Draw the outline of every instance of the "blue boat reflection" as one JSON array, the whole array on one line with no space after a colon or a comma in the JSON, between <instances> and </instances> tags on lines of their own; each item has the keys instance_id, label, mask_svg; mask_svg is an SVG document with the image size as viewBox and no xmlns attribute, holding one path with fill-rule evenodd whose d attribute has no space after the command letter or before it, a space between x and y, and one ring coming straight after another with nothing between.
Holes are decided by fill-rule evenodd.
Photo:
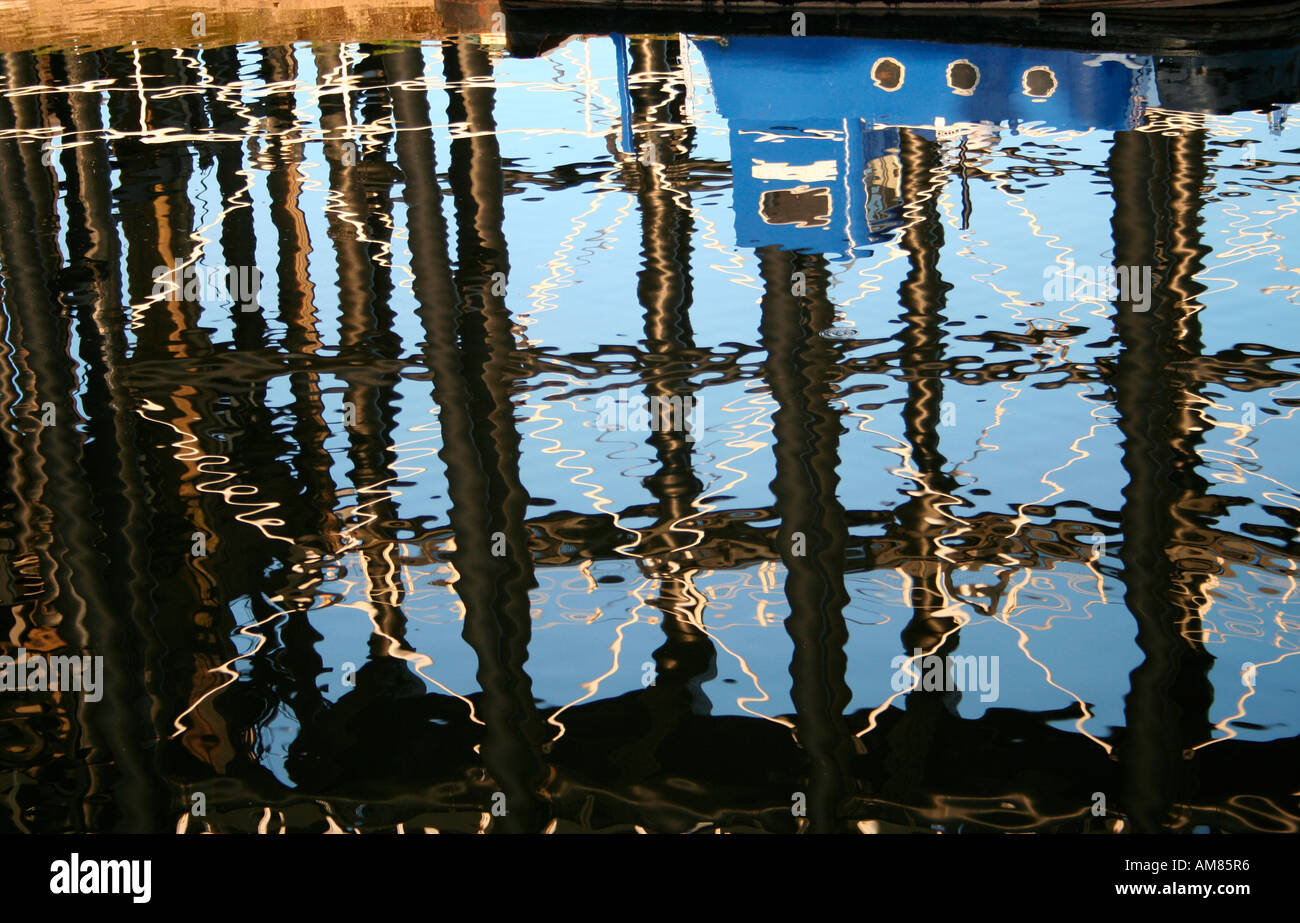
<instances>
[{"instance_id":1,"label":"blue boat reflection","mask_svg":"<svg viewBox=\"0 0 1300 923\"><path fill-rule=\"evenodd\" d=\"M1015 133L1022 124L1037 123L1064 129L1125 129L1139 125L1147 106L1159 103L1150 57L904 41L885 42L850 38L741 36L725 41L699 41L721 113L728 119L735 188L737 243L750 248L774 243L791 250L846 256L880 242L902 223L898 129L905 126L925 138L942 140L969 134Z\"/></svg>"}]
</instances>

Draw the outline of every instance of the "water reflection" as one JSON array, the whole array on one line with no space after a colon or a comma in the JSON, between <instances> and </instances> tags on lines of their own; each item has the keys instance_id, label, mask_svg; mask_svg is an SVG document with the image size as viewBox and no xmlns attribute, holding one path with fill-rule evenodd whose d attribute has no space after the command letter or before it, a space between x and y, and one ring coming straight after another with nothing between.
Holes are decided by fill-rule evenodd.
<instances>
[{"instance_id":1,"label":"water reflection","mask_svg":"<svg viewBox=\"0 0 1300 923\"><path fill-rule=\"evenodd\" d=\"M604 35L527 47L483 28L424 44L332 42L4 53L0 107L0 257L4 480L0 573L7 657L102 656L103 697L30 684L1 696L6 830L485 831L1296 830L1297 509L1288 430L1300 368L1289 311L1298 297L1287 242L1300 202L1300 177L1285 108L1300 92L1286 81L1296 50L1261 51L1245 90L1214 79L1239 63L875 39ZM217 284L256 270L255 304ZM913 684L936 659L970 671Z\"/></svg>"}]
</instances>

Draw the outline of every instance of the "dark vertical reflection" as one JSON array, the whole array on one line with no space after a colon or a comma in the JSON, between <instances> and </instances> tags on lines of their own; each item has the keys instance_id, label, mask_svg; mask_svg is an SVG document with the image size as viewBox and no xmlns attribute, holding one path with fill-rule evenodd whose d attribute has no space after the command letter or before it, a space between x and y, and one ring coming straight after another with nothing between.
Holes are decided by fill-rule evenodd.
<instances>
[{"instance_id":1,"label":"dark vertical reflection","mask_svg":"<svg viewBox=\"0 0 1300 923\"><path fill-rule=\"evenodd\" d=\"M897 514L898 531L913 577L912 601L913 618L901 636L907 654L918 648L931 651L943 635L955 627L954 619L933 615L944 606L938 540L945 533L943 508L956 485L939 446L944 393L941 362L944 354L943 329L945 298L952 285L943 281L937 264L944 238L935 185L939 162L938 144L904 129L900 133L900 158L903 164L903 197L919 217L901 233L900 246L907 255L909 271L899 291L904 329L896 336L900 343L899 370L907 388L903 411L904 434L918 481ZM947 654L956 644L955 636L942 652Z\"/></svg>"},{"instance_id":2,"label":"dark vertical reflection","mask_svg":"<svg viewBox=\"0 0 1300 923\"><path fill-rule=\"evenodd\" d=\"M285 324L284 349L290 353L314 357L323 345L315 303L316 287L308 272L312 243L301 201L303 183L300 166L304 159L303 145L284 142L283 136L294 124L295 93L291 91L269 94L263 99L264 121L270 133L267 155L268 172L266 176L270 218L277 235L277 285L281 321ZM298 448L294 470L303 487L303 496L312 500L315 507L311 534L335 537L342 527L335 512L338 504L337 489L331 474L332 463L325 443L329 436L319 373L304 370L290 375L293 414L296 421L292 440ZM292 47L282 46L262 49L262 80L278 84L296 80L299 71Z\"/></svg>"},{"instance_id":3,"label":"dark vertical reflection","mask_svg":"<svg viewBox=\"0 0 1300 923\"><path fill-rule=\"evenodd\" d=\"M462 125L468 136L452 137L449 177L454 194L457 229L456 289L459 296L459 340L474 429L474 448L485 479L486 495L479 494L478 504L486 504L486 525L493 539L505 538L505 555L495 554L488 572L495 585L489 606L482 614L483 631L475 645L467 606L466 635L480 657L480 676L486 699L489 689L484 672L495 674L490 681L502 697L500 721L510 724L510 739L500 744L501 767L518 780L511 783L526 800L507 795L511 813L506 830L538 830L548 811L538 794L548 774L540 749L546 730L531 694L531 680L525 670L531 633L530 591L536 584L525 521L530 496L519 479L520 443L512 401L515 384L524 375L516 348L514 322L504 302L510 267L504 234L503 167L496 134L492 65L485 47L466 41L443 44L444 69L448 82L448 121ZM483 758L494 778L503 778L490 762L486 737Z\"/></svg>"},{"instance_id":4,"label":"dark vertical reflection","mask_svg":"<svg viewBox=\"0 0 1300 923\"><path fill-rule=\"evenodd\" d=\"M216 161L215 179L226 213L221 222L220 247L227 266L254 268L256 248L254 209L249 177L245 175L245 144L241 141L214 141L210 154ZM206 99L212 131L241 138L252 128L251 119L239 112L241 100L237 94L229 91L212 93ZM246 311L238 304L232 304L231 309L234 326L234 344L237 349L253 349L264 345L267 330L263 310ZM234 46L203 50L203 60L213 81L221 87L239 81L239 49ZM209 255L208 262L216 262Z\"/></svg>"},{"instance_id":5,"label":"dark vertical reflection","mask_svg":"<svg viewBox=\"0 0 1300 923\"><path fill-rule=\"evenodd\" d=\"M141 627L148 619L148 500L138 463L139 445L137 418L130 410L132 399L124 378L127 363L126 318L122 303L121 245L113 219L109 148L103 138L102 97L99 93L77 93L60 96L68 105L67 120L88 144L79 145L65 164L79 195L65 197L70 217L67 251L73 286L90 294L89 310L80 310L78 327L83 365L88 369L82 401L87 417L86 471L112 474L93 481L102 524L97 550L106 572L119 578L106 581L110 608L86 614L97 649L104 651L104 701L92 707L102 709L107 745L112 752L113 780L123 791L121 817L130 819L132 829L146 830L161 818L166 792L140 743L154 738L141 653L147 647ZM97 54L70 54L62 58L69 83L80 84L103 77ZM91 823L91 829L107 829L109 824Z\"/></svg>"},{"instance_id":6,"label":"dark vertical reflection","mask_svg":"<svg viewBox=\"0 0 1300 923\"><path fill-rule=\"evenodd\" d=\"M952 655L959 643L955 618L941 614L945 604L944 583L948 578L938 555L947 517L944 511L956 486L940 448L939 430L943 409L944 305L951 284L944 282L937 266L944 239L938 200L939 145L909 130L899 130L902 169L902 196L909 213L917 217L901 231L900 246L908 257L908 273L899 291L903 328L898 334L900 375L907 388L903 409L904 432L916 481L907 492L909 498L898 508L890 536L897 546L911 584L910 597L911 619L900 634L905 656L912 657L919 651L940 656ZM939 734L939 723L953 699L951 691L918 689L908 693L905 716L890 736L890 778L886 794L915 804L925 796L927 766ZM923 664L915 663L911 669L919 671Z\"/></svg>"},{"instance_id":7,"label":"dark vertical reflection","mask_svg":"<svg viewBox=\"0 0 1300 923\"><path fill-rule=\"evenodd\" d=\"M162 128L196 132L206 126L206 114L196 96L189 95L142 104L135 93L108 93L109 128L118 134L112 141L112 153L119 172L114 194L118 218L126 242L127 300L130 305L144 305L155 291L154 269L171 268L190 257L193 249L194 209L188 189L196 167L192 151L187 146L147 144L141 135ZM198 323L198 305L185 301L184 292L176 292L135 314L136 334L135 360L150 360L192 352L210 353L213 345ZM186 83L175 59L157 51L106 54L106 76L127 87L143 86L146 92ZM212 149L198 147L199 167L205 166Z\"/></svg>"},{"instance_id":8,"label":"dark vertical reflection","mask_svg":"<svg viewBox=\"0 0 1300 923\"><path fill-rule=\"evenodd\" d=\"M59 260L54 235L58 219L54 204L57 193L53 168L46 163L46 149L42 142L29 139L17 144L16 152L29 182L23 197L30 203L38 237L34 242L35 252L40 254L41 264L47 272L55 268ZM14 90L40 85L42 81L38 73L37 56L29 51L1 54L5 87ZM10 95L6 100L11 128L33 132L50 127L41 113L42 98L39 94Z\"/></svg>"},{"instance_id":9,"label":"dark vertical reflection","mask_svg":"<svg viewBox=\"0 0 1300 923\"><path fill-rule=\"evenodd\" d=\"M842 429L838 414L827 404L838 374L835 347L816 333L833 325L834 310L826 295L829 277L822 257L801 257L771 246L758 250L760 274L764 283L759 343L767 353L763 375L778 406L772 417L776 476L771 485L781 522L778 545L786 572L785 591L790 610L785 623L794 645L790 669L798 739L809 760L807 816L811 832L836 832L844 827L840 808L850 793L848 763L854 747L842 715L850 700L844 647L848 636L842 613L849 600L844 584L847 527L837 493L838 442ZM803 272L808 297L795 297L795 272Z\"/></svg>"},{"instance_id":10,"label":"dark vertical reflection","mask_svg":"<svg viewBox=\"0 0 1300 923\"><path fill-rule=\"evenodd\" d=\"M212 425L220 450L243 481L277 504L277 516L285 522L283 536L294 539L308 531L316 513L316 499L299 495L294 472L288 461L296 447L276 425L280 413L266 377L258 376L205 391L203 398L214 398ZM256 196L265 173L258 169L259 146L221 140L212 144L213 173L221 199L220 254L225 267L237 269L247 282L256 273L263 283L254 305L236 303L230 296L234 352L264 355L272 350L268 314L276 311L269 276L257 262ZM241 138L258 129L263 134L274 124L270 117L258 118L264 101L227 90L206 95L206 109L214 132ZM204 50L204 65L218 86L238 85L241 77L239 49L230 47ZM257 553L264 559L298 559L297 550L278 541L262 541L260 533L255 538ZM259 595L280 596L301 579L301 573L280 571ZM219 262L210 245L204 255L207 265ZM266 49L243 53L261 59ZM259 659L258 669L268 669L269 663ZM248 65L261 67L261 60L249 60ZM271 681L278 681L279 675L272 672Z\"/></svg>"},{"instance_id":11,"label":"dark vertical reflection","mask_svg":"<svg viewBox=\"0 0 1300 923\"><path fill-rule=\"evenodd\" d=\"M315 287L308 270L312 245L306 219L301 206L303 145L286 143L282 136L294 126L295 93L291 90L264 95L260 105L263 125L269 136L264 158L270 221L277 238L276 286L280 321L286 326L283 347L288 353L314 357L322 345L315 305ZM293 470L306 506L302 517L304 533L295 539L322 555L336 550L329 543L343 528L335 512L339 500L331 472L332 462L326 444L329 435L319 374L311 371L289 373L289 386L294 424L290 441L295 449ZM311 596L298 595L288 608L280 635L284 647L275 662L289 680L284 698L303 728L315 725L327 705L317 679L326 667L315 646L323 637L312 624L307 609ZM296 80L299 71L292 46L261 47L260 78L270 84L282 84ZM271 310L263 301L262 310Z\"/></svg>"},{"instance_id":12,"label":"dark vertical reflection","mask_svg":"<svg viewBox=\"0 0 1300 923\"><path fill-rule=\"evenodd\" d=\"M54 214L39 215L37 207L53 208L50 169L37 157L34 168L18 151L20 141L0 140L0 193L7 204L0 222L0 250L8 341L19 358L23 389L35 405L30 418L28 481L38 492L37 504L49 512L39 527L48 528L47 592L30 627L38 631L20 641L35 651L104 655L104 701L80 706L66 693L57 693L67 709L70 753L95 752L99 767L116 764L111 772L81 762L83 779L61 785L79 799L68 822L74 830L113 828L124 832L156 829L164 817L161 793L139 747L148 732L133 704L139 700L121 639L132 634L111 613L134 610L130 581L111 580L115 567L126 573L136 564L132 517L124 507L140 497L132 488L131 451L116 459L119 431L99 328L116 303L115 263L98 290L78 277L97 275L113 252L113 235L107 221L107 176L102 141L78 157L64 157L70 187L81 189L83 203L69 206L68 244L70 265L66 271L49 258L57 254ZM96 492L91 482L92 462L120 468L122 493ZM63 124L93 128L84 105L75 114L65 106L56 114ZM13 128L24 116L5 100L0 102L0 130ZM84 366L81 377L72 347L74 317ZM76 312L85 299L68 291L90 291L100 296L84 311ZM7 56L5 76L12 81L31 69L9 70L13 56ZM110 788L119 795L107 812L100 809ZM48 630L57 638L56 647L39 637ZM83 421L82 407L93 417ZM118 553L109 553L110 537Z\"/></svg>"},{"instance_id":13,"label":"dark vertical reflection","mask_svg":"<svg viewBox=\"0 0 1300 923\"><path fill-rule=\"evenodd\" d=\"M0 289L8 325L5 334L17 374L11 425L26 434L13 447L31 507L28 529L16 537L35 556L42 588L30 607L17 605L1 622L3 653L17 658L19 646L33 650L82 653L90 644L87 612L103 602L101 572L84 573L93 560L94 518L80 460L83 439L76 427L80 419L74 401L77 381L72 367L67 319L53 298L57 269L53 215L45 210L52 201L50 168L41 162L39 145L34 162L22 148L34 146L13 137L0 139L0 195L6 206L0 219ZM54 692L21 693L21 706L59 716L59 720L29 730L29 741L10 734L6 763L23 750L47 754L45 765L21 766L28 780L62 787L72 798L59 798L63 825L82 830L84 797L93 784L83 763L72 763L65 772L51 756L67 757L99 740L73 696ZM31 104L8 96L0 101L0 133L39 127L43 119ZM3 56L4 80L12 90L39 81L31 54ZM13 722L15 697L6 695L2 714L6 726Z\"/></svg>"},{"instance_id":14,"label":"dark vertical reflection","mask_svg":"<svg viewBox=\"0 0 1300 923\"><path fill-rule=\"evenodd\" d=\"M338 280L340 361L330 369L344 382L343 409L354 511L343 520L331 511L321 526L329 541L328 553L356 553L364 583L356 589L372 621L368 660L355 674L354 687L331 706L307 688L308 677L322 665L311 646L319 636L304 615L285 626L294 630L294 649L285 651L299 667L300 699L313 726L294 743L293 771L304 780L350 788L358 773L382 786L393 776L364 770L381 750L393 760L391 773L421 775L429 767L414 754L423 748L428 729L408 735L406 723L425 701L425 684L413 671L406 633L403 524L396 498L400 488L394 448L403 345L397 330L389 252L393 225L392 185L397 175L386 157L392 116L400 114L386 86L388 79L378 57L365 45L358 60L333 43L313 49L319 86L330 85L321 102L330 191L326 214ZM323 350L313 298L316 290L305 272L311 243L300 228L299 185L285 187L282 240L299 240L304 250L281 264L280 277L297 309L290 313L289 340L309 356ZM325 424L312 422L298 467L320 467L317 477L329 484ZM313 374L299 377L296 402L317 409L320 387ZM281 72L294 61L273 59L268 63ZM365 806L366 815L383 816L385 808ZM289 119L292 99L277 108ZM346 666L340 680L349 686Z\"/></svg>"},{"instance_id":15,"label":"dark vertical reflection","mask_svg":"<svg viewBox=\"0 0 1300 923\"><path fill-rule=\"evenodd\" d=\"M532 584L532 566L522 519L528 498L518 480L518 451L507 382L490 374L509 362L504 340L509 329L502 302L494 301L491 288L462 298L453 279L433 150L428 101L423 87L392 88L393 107L399 130L396 143L398 161L406 180L405 194L412 255L413 287L425 336L423 348L438 405L456 550L451 559L457 574L455 587L465 608L464 637L478 656L481 697L477 711L485 726L480 753L486 772L505 797L507 815L498 818L499 829L509 832L537 831L543 827L547 811L541 793L547 778L540 750L545 728L531 695L531 683L524 668L531 629L527 590ZM475 263L480 278L486 266L504 266L505 253L490 246L501 226L490 217L500 202L473 197L458 204L460 226L488 230L461 237L462 267ZM420 49L408 48L383 57L388 83L420 79L424 68ZM453 103L475 119L490 118L491 95L453 90ZM455 168L484 178L494 151L461 147ZM480 339L458 350L462 303L468 325L479 325ZM470 57L448 67L482 67ZM454 47L444 50L448 58L457 53Z\"/></svg>"},{"instance_id":16,"label":"dark vertical reflection","mask_svg":"<svg viewBox=\"0 0 1300 923\"><path fill-rule=\"evenodd\" d=\"M55 244L56 227L52 208L54 179L51 167L43 163L43 144L15 138L6 141L3 178L9 204L3 223L4 298L13 307L6 312L14 373L11 410L18 428L33 436L14 444L18 480L28 508L18 539L24 549L40 558L39 570L47 589L61 596L50 581L66 580L66 563L60 563L51 528L60 513L51 507L50 477L68 477L67 459L62 467L55 458L45 458L44 446L51 441L66 445L67 429L62 433L38 423L49 407L61 412L67 428L73 425L71 402L75 377L59 358L66 353L66 339L54 314L49 288L60 263ZM45 128L37 96L28 94L6 97L0 107L1 129L33 131ZM39 84L35 55L27 52L2 55L6 88L16 90ZM42 620L58 619L57 610L52 607L37 616Z\"/></svg>"},{"instance_id":17,"label":"dark vertical reflection","mask_svg":"<svg viewBox=\"0 0 1300 923\"><path fill-rule=\"evenodd\" d=\"M144 388L133 394L132 411L140 413L145 399L156 407L141 426L141 477L149 485L151 550L147 576L148 639L144 659L153 666L150 691L158 698L154 716L158 734L170 741L176 715L189 711L177 745L159 746L155 759L175 772L223 773L238 759L253 762L244 716L209 694L221 682L211 671L234 656L233 634L237 621L229 602L249 589L250 577L264 569L245 543L221 541L230 515L218 496L200 489L195 465L180 458L174 445L181 439L212 452L223 449L212 434L221 426L228 436L239 424L217 419L213 389L187 380L182 383ZM173 269L194 256L195 211L190 188L196 170L212 166L210 147L145 143L144 134L164 129L198 133L208 124L202 96L189 94L143 103L137 93L107 93L107 112L117 179L113 203L125 244L125 297L135 341L127 371L144 362L214 355L208 329L201 324L201 305L181 291L155 295L155 270ZM145 93L187 84L187 74L173 55L151 50L104 53L105 76ZM206 558L191 554L196 531L212 543ZM187 619L157 619L153 612L184 612Z\"/></svg>"},{"instance_id":18,"label":"dark vertical reflection","mask_svg":"<svg viewBox=\"0 0 1300 923\"><path fill-rule=\"evenodd\" d=\"M36 467L24 434L31 427L15 425L18 419L30 420L34 408L39 416L42 399L31 394L32 374L24 351L19 344L22 333L22 319L4 311L4 338L0 342L6 365L3 382L5 410L16 422L2 427L7 450L6 485L13 490L12 539L14 546L11 566L16 574L21 561L36 578L35 583L41 584L51 568L39 525L47 516L38 500L43 477ZM5 142L3 183L20 197L14 204L23 209L29 221L46 220L39 206L42 185L49 183L46 169L40 165L40 144L13 138ZM53 262L40 253L42 238L24 239L35 233L31 226L12 227L13 216L3 226L14 248L20 248L27 262L17 266L5 260L4 298L15 298L17 291L44 290L44 274L53 270ZM36 83L37 78L32 54L12 53L0 56L5 90L18 90ZM32 96L7 97L0 109L5 128L30 130L40 126ZM33 168L31 155L33 147L38 155ZM34 180L33 188L27 188L29 174Z\"/></svg>"},{"instance_id":19,"label":"dark vertical reflection","mask_svg":"<svg viewBox=\"0 0 1300 923\"><path fill-rule=\"evenodd\" d=\"M701 686L716 676L716 650L703 628L706 599L694 586L699 536L690 526L703 485L694 472L693 441L703 434L695 429L698 396L690 380L698 368L690 312L694 297L690 253L693 224L688 193L673 182L689 168L692 129L682 129L684 98L669 82L682 53L678 40L632 38L629 73L633 80L631 120L643 154L628 166L640 208L642 267L637 276L637 297L644 310L644 391L650 431L648 440L660 467L642 483L655 500L654 521L641 531L634 553L657 589L649 604L660 612L665 641L652 655L656 670L655 682L641 695L649 710L650 725L621 758L639 767L656 766L656 752L686 714L709 715L712 706Z\"/></svg>"},{"instance_id":20,"label":"dark vertical reflection","mask_svg":"<svg viewBox=\"0 0 1300 923\"><path fill-rule=\"evenodd\" d=\"M321 123L328 136L324 144L334 202L327 215L336 257L341 321L338 344L357 364L340 372L347 383L343 404L354 421L348 428L351 475L361 520L351 534L360 542L359 554L366 577L368 598L379 636L373 643L409 650L405 637L406 619L401 609L406 591L394 556L398 551L394 530L400 516L394 496L396 476L392 434L396 426L396 387L400 379L397 362L403 347L394 327L395 317L389 300L393 287L390 270L377 259L389 241L392 172L385 168L382 151L362 152L362 135L347 128L363 123L353 108L381 85L374 58L363 58L352 73L336 46L315 53L319 77L348 82L349 92L323 97ZM380 145L384 135L367 133L367 140ZM366 360L380 360L382 370L371 368ZM376 123L382 113L366 107Z\"/></svg>"},{"instance_id":21,"label":"dark vertical reflection","mask_svg":"<svg viewBox=\"0 0 1300 923\"><path fill-rule=\"evenodd\" d=\"M1136 833L1166 829L1175 805L1191 781L1186 749L1210 737L1208 711L1214 694L1207 675L1212 659L1201 644L1182 634L1197 607L1187 591L1196 592L1176 566L1189 524L1179 507L1205 493L1206 482L1198 473L1196 422L1192 400L1177 364L1199 353L1199 333L1189 303L1202 288L1191 277L1201 266L1196 203L1205 173L1201 133L1172 139L1160 133L1117 131L1108 165L1116 199L1113 226L1116 267L1151 267L1150 311L1142 312L1123 300L1116 302L1114 326L1123 347L1110 376L1123 440L1123 466L1128 475L1121 514L1124 599L1137 624L1137 643L1145 659L1131 674L1123 740L1120 748L1125 808Z\"/></svg>"}]
</instances>

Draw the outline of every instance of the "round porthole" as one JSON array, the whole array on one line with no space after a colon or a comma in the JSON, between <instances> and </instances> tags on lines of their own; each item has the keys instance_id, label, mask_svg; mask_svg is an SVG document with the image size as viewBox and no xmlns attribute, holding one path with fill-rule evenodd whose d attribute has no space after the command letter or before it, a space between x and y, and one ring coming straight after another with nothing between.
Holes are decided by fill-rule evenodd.
<instances>
[{"instance_id":1,"label":"round porthole","mask_svg":"<svg viewBox=\"0 0 1300 923\"><path fill-rule=\"evenodd\" d=\"M949 64L946 73L947 84L956 94L966 96L972 95L980 80L980 71L973 63L965 59L960 59Z\"/></svg>"},{"instance_id":2,"label":"round porthole","mask_svg":"<svg viewBox=\"0 0 1300 923\"><path fill-rule=\"evenodd\" d=\"M891 93L903 85L905 77L905 67L900 61L891 57L882 57L873 64L871 71L872 80L875 86Z\"/></svg>"},{"instance_id":3,"label":"round porthole","mask_svg":"<svg viewBox=\"0 0 1300 923\"><path fill-rule=\"evenodd\" d=\"M1056 90L1058 85L1057 78L1049 66L1037 66L1026 70L1022 78L1023 91L1025 95L1038 99L1044 99L1050 97Z\"/></svg>"}]
</instances>

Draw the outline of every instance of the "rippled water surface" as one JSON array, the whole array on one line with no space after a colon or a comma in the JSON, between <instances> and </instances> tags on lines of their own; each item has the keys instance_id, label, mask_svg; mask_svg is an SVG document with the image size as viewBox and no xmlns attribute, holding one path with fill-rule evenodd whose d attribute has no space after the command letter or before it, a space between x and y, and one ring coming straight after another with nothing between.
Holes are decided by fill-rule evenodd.
<instances>
[{"instance_id":1,"label":"rippled water surface","mask_svg":"<svg viewBox=\"0 0 1300 923\"><path fill-rule=\"evenodd\" d=\"M520 52L493 33L441 41L7 52L0 70L0 420L0 643L12 683L0 698L0 828L13 831L683 831L1300 830L1300 466L1294 417L1300 397L1300 136L1269 76L1233 107L1191 105L1169 65L1150 57L843 38L581 36ZM97 688L41 689L30 664L71 653L100 659Z\"/></svg>"}]
</instances>

